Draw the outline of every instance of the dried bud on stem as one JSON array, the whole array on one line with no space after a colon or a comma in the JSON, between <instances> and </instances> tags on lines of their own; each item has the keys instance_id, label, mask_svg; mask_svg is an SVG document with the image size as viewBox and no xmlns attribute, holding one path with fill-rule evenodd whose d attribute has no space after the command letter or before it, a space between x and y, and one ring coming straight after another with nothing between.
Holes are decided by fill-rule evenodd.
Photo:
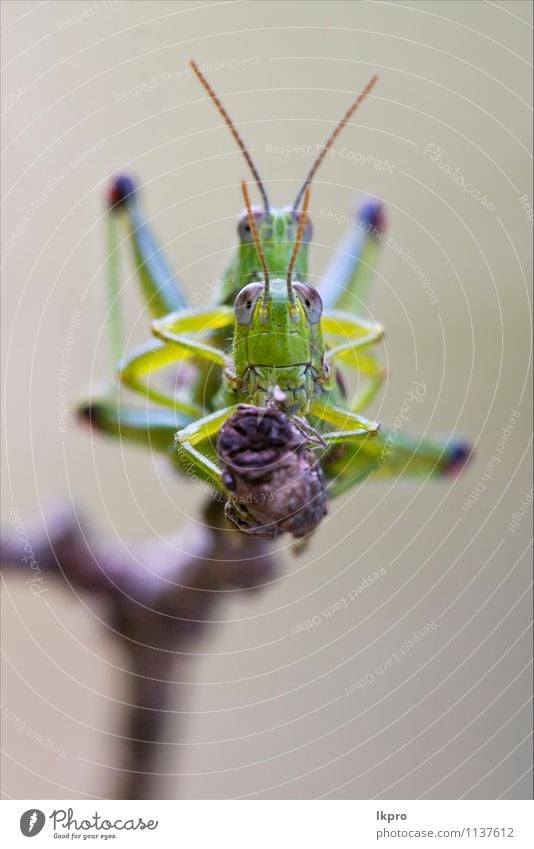
<instances>
[{"instance_id":1,"label":"dried bud on stem","mask_svg":"<svg viewBox=\"0 0 534 849\"><path fill-rule=\"evenodd\" d=\"M291 419L274 406L262 408L241 404L233 415L225 422L218 435L217 450L223 475L223 483L230 494L226 507L226 515L229 521L244 533L273 538L287 532L298 538L306 536L316 528L327 512L324 477L319 462L309 449L310 435L300 428L298 419Z\"/></svg>"}]
</instances>

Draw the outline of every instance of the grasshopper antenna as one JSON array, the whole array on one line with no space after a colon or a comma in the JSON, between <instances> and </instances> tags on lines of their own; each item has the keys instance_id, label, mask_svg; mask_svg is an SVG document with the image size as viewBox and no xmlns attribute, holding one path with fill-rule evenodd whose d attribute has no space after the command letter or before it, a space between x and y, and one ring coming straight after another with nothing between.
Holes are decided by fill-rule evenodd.
<instances>
[{"instance_id":1,"label":"grasshopper antenna","mask_svg":"<svg viewBox=\"0 0 534 849\"><path fill-rule=\"evenodd\" d=\"M297 210L304 194L308 186L309 186L326 154L339 134L361 103L368 95L379 79L378 75L374 75L363 90L354 101L336 127L326 143L322 148L313 165L305 181L298 194L293 206L293 213Z\"/></svg>"},{"instance_id":2,"label":"grasshopper antenna","mask_svg":"<svg viewBox=\"0 0 534 849\"><path fill-rule=\"evenodd\" d=\"M227 125L233 137L241 151L248 165L261 193L265 214L268 215L270 208L268 197L262 180L258 172L250 154L229 115L225 108L194 60L190 60L190 65L195 74L213 102Z\"/></svg>"},{"instance_id":3,"label":"grasshopper antenna","mask_svg":"<svg viewBox=\"0 0 534 849\"><path fill-rule=\"evenodd\" d=\"M264 253L262 247L256 222L252 210L246 182L243 179L241 186L247 212L249 223L258 255L264 274L264 303L266 302L269 294L269 286L270 280L268 268Z\"/></svg>"},{"instance_id":4,"label":"grasshopper antenna","mask_svg":"<svg viewBox=\"0 0 534 849\"><path fill-rule=\"evenodd\" d=\"M294 267L306 224L311 190L309 185L305 185L303 193L304 195L303 204L300 216L296 238L288 267L287 278L287 286L289 302L294 305L294 294L292 286L292 278Z\"/></svg>"}]
</instances>

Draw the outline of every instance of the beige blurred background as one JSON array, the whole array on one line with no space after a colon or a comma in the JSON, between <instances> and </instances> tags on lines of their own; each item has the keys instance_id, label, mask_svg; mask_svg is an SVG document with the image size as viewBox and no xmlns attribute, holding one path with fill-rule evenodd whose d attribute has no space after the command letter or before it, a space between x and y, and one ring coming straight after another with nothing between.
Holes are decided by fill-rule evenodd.
<instances>
[{"instance_id":1,"label":"beige blurred background","mask_svg":"<svg viewBox=\"0 0 534 849\"><path fill-rule=\"evenodd\" d=\"M144 207L189 295L216 279L231 255L245 166L220 118L185 68L194 56L242 129L276 205L292 201L312 156L272 154L268 145L320 145L369 75L378 70L381 82L321 169L314 184L312 274L319 276L344 229L328 212L350 216L358 198L378 195L387 207L389 233L425 273L438 301L432 302L407 260L386 245L369 308L387 327L388 382L371 412L386 424L393 421L414 379L427 383L424 402L410 408L412 433L468 435L476 444L476 459L457 480L367 485L337 501L305 554L298 559L282 539L283 569L274 584L254 596L235 597L220 608L221 622L200 645L169 732L173 744L161 752L161 795L177 798L521 798L530 797L529 558L531 504L528 368L531 348L530 299L531 4L525 2L199 2L3 2L3 390L3 508L6 522L14 508L26 523L51 501L71 498L101 534L129 542L155 534L168 537L195 515L203 495L145 452L82 432L71 419L62 433L57 377L72 315L79 318L68 366L67 403L71 405L110 373L105 334L103 191L111 174L131 170L143 184ZM98 608L58 587L35 599L21 580L9 576L3 592L3 791L6 798L102 798L111 793L121 755L122 654L100 622ZM381 566L386 573L352 603L307 633L290 636L292 627L321 613ZM432 621L437 627L398 663L349 696L345 690L395 654L413 633ZM148 318L132 282L125 295L130 344L147 338ZM511 415L513 422L500 462L489 475L485 472ZM61 757L20 730L22 722L67 751ZM477 485L481 496L467 512L461 507ZM449 174L456 169L474 189L471 195ZM507 529L518 510L525 514L517 527ZM434 162L427 150L432 143L441 151Z\"/></svg>"}]
</instances>

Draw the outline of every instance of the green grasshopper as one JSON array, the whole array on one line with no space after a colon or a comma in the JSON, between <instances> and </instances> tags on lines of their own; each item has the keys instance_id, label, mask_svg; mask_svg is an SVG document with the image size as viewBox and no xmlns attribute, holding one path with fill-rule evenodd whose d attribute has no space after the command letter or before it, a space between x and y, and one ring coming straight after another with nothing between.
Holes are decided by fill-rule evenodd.
<instances>
[{"instance_id":1,"label":"green grasshopper","mask_svg":"<svg viewBox=\"0 0 534 849\"><path fill-rule=\"evenodd\" d=\"M360 208L359 227L349 232L318 289L308 283L308 249L312 234L308 211L310 185L329 148L378 80L374 76L348 109L315 160L292 206L279 210L271 208L265 187L237 128L195 62L191 66L229 128L248 165L261 196L262 206L251 206L245 182L241 183L246 207L238 222L239 247L225 274L214 306L190 309L182 289L170 269L139 208L137 188L128 176L117 177L110 192L109 231L110 322L115 353L122 357L118 309L118 221L125 222L140 284L152 314L153 340L123 357L118 368L119 382L153 403L153 407L124 405L113 398L93 401L80 407L81 415L100 431L143 444L168 455L179 469L197 476L219 492L231 495L219 467L215 441L220 430L243 402L261 410L273 405L294 421L307 437L311 448L320 452L323 472L329 482L329 496L333 498L367 477L443 474L464 464L469 450L463 442L410 439L397 434L392 447L378 425L360 414L379 390L385 372L371 349L383 336L382 326L353 314L353 304L360 302L376 261L383 224L382 206L370 200ZM348 368L356 371L363 385L351 402L347 396L342 372ZM152 376L170 366L178 370L172 387L153 381Z\"/></svg>"}]
</instances>

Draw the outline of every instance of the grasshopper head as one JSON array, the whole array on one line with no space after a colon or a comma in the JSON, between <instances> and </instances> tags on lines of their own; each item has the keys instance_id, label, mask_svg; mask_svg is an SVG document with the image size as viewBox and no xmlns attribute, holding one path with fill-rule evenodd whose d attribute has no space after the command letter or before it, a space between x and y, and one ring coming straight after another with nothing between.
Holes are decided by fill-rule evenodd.
<instances>
[{"instance_id":1,"label":"grasshopper head","mask_svg":"<svg viewBox=\"0 0 534 849\"><path fill-rule=\"evenodd\" d=\"M322 369L323 348L321 330L322 301L318 292L312 286L300 281L293 281L290 297L285 278L273 278L267 289L264 281L253 282L244 287L237 296L234 307L236 319L234 339L234 363L236 374L243 380L248 402L261 407L274 402L289 415L305 415L313 392L314 378Z\"/></svg>"},{"instance_id":2,"label":"grasshopper head","mask_svg":"<svg viewBox=\"0 0 534 849\"><path fill-rule=\"evenodd\" d=\"M322 312L322 303L319 293L307 283L293 279L296 260L306 225L310 188L305 191L302 212L292 223L298 222L285 277L271 276L263 245L259 235L257 219L250 204L246 183L242 181L242 186L250 232L262 271L262 278L246 285L237 296L234 307L236 322L234 337L234 364L236 375L248 386L248 402L262 406L273 401L283 404L285 410L292 414L305 414L313 391L314 377L322 371L323 349L320 324Z\"/></svg>"}]
</instances>

